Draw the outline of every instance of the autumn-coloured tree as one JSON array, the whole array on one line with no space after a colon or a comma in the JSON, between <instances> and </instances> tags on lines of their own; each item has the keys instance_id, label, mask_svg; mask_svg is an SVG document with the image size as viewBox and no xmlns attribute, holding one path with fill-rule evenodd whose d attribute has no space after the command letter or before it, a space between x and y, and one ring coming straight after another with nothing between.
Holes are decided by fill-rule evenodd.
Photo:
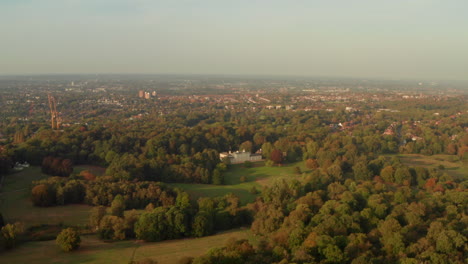
<instances>
[{"instance_id":1,"label":"autumn-coloured tree","mask_svg":"<svg viewBox=\"0 0 468 264\"><path fill-rule=\"evenodd\" d=\"M437 179L435 178L431 178L427 180L425 185L424 188L429 191L433 191L437 183Z\"/></svg>"},{"instance_id":2,"label":"autumn-coloured tree","mask_svg":"<svg viewBox=\"0 0 468 264\"><path fill-rule=\"evenodd\" d=\"M49 187L50 186L43 184L39 184L41 185L37 185L32 189L31 194L31 199L34 205L39 206L50 206L54 204L55 202L55 193L53 193Z\"/></svg>"},{"instance_id":3,"label":"autumn-coloured tree","mask_svg":"<svg viewBox=\"0 0 468 264\"><path fill-rule=\"evenodd\" d=\"M274 149L271 153L270 159L276 164L281 164L283 161L283 153L278 149Z\"/></svg>"},{"instance_id":4,"label":"autumn-coloured tree","mask_svg":"<svg viewBox=\"0 0 468 264\"><path fill-rule=\"evenodd\" d=\"M49 156L48 156L43 159L42 166L42 172L43 172L50 175L57 176L67 177L68 176L72 173L73 169L73 165L71 160L69 159L65 159Z\"/></svg>"},{"instance_id":5,"label":"autumn-coloured tree","mask_svg":"<svg viewBox=\"0 0 468 264\"><path fill-rule=\"evenodd\" d=\"M95 175L89 171L88 170L84 170L80 172L80 176L84 178L84 179L88 181L92 181L96 179L96 175Z\"/></svg>"},{"instance_id":6,"label":"autumn-coloured tree","mask_svg":"<svg viewBox=\"0 0 468 264\"><path fill-rule=\"evenodd\" d=\"M319 165L316 159L307 159L305 163L306 167L309 169L316 169L320 166Z\"/></svg>"}]
</instances>

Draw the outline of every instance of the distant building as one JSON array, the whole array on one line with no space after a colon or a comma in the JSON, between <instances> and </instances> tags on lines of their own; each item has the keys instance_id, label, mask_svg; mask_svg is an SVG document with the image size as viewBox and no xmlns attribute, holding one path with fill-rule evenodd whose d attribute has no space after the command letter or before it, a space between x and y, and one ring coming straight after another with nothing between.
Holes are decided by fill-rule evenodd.
<instances>
[{"instance_id":1,"label":"distant building","mask_svg":"<svg viewBox=\"0 0 468 264\"><path fill-rule=\"evenodd\" d=\"M14 168L12 168L16 171L20 171L24 169L25 168L29 167L31 165L27 162L21 163L20 162L16 162Z\"/></svg>"},{"instance_id":2,"label":"distant building","mask_svg":"<svg viewBox=\"0 0 468 264\"><path fill-rule=\"evenodd\" d=\"M262 159L262 155L260 154L251 154L251 152L246 152L245 150L241 152L238 151L233 153L229 152L226 152L220 153L220 159L222 160L226 158L229 158L231 164L242 163L246 161L256 162L257 161L261 161Z\"/></svg>"},{"instance_id":3,"label":"distant building","mask_svg":"<svg viewBox=\"0 0 468 264\"><path fill-rule=\"evenodd\" d=\"M139 98L144 98L145 92L142 90L141 89L138 93Z\"/></svg>"},{"instance_id":4,"label":"distant building","mask_svg":"<svg viewBox=\"0 0 468 264\"><path fill-rule=\"evenodd\" d=\"M150 99L151 96L149 92L145 92L144 94L144 98L146 99Z\"/></svg>"}]
</instances>

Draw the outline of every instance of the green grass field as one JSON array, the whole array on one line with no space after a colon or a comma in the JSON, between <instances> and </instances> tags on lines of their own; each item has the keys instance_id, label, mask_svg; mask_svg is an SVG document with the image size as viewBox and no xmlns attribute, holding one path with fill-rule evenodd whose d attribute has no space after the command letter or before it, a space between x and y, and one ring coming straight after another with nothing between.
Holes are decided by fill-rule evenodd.
<instances>
[{"instance_id":1,"label":"green grass field","mask_svg":"<svg viewBox=\"0 0 468 264\"><path fill-rule=\"evenodd\" d=\"M90 211L92 207L87 205L72 205L48 207L34 207L29 199L30 193L31 182L34 181L47 178L48 176L42 173L39 167L31 167L19 172L16 172L5 176L2 187L0 190L0 211L7 222L22 221L27 227L36 225L45 224L55 225L61 223L65 225L81 225L87 223ZM248 191L254 186L260 191L264 185L268 185L275 180L283 178L301 178L293 172L296 165L304 171L305 169L302 162L280 166L270 167L263 166L263 163L257 163L251 168L246 168L242 165L232 165L230 169L225 173L225 184L220 186L203 184L170 184L171 186L180 188L186 190L194 200L204 196L211 197L222 196L230 192L239 196L243 204L251 202L255 200L256 195ZM98 167L84 165L75 167L75 172L79 172L83 170L88 170L97 175L102 175L105 169ZM240 176L245 176L247 181L243 182L240 181Z\"/></svg>"},{"instance_id":2,"label":"green grass field","mask_svg":"<svg viewBox=\"0 0 468 264\"><path fill-rule=\"evenodd\" d=\"M400 159L405 165L419 167L432 168L436 168L441 165L444 166L444 171L452 176L460 179L468 176L468 164L459 161L457 157L453 155L439 155L427 156L419 154L406 154L402 155L397 155Z\"/></svg>"},{"instance_id":3,"label":"green grass field","mask_svg":"<svg viewBox=\"0 0 468 264\"><path fill-rule=\"evenodd\" d=\"M207 237L175 240L152 243L145 243L133 240L110 243L101 241L94 235L82 236L82 246L77 252L65 253L60 251L53 240L49 241L27 242L12 250L0 253L0 263L127 263L131 260L141 260L147 258L155 259L160 263L176 263L181 257L201 255L211 248L222 246L230 237L241 238L247 238L255 244L255 239L248 230L240 229L225 232ZM70 226L87 224L91 206L83 205L76 205L58 206L45 208L33 206L29 199L31 182L37 180L47 178L47 175L42 174L39 167L32 167L6 176L0 191L0 210L7 222L22 221L27 227L44 224L53 225L62 224ZM179 187L190 193L194 199L204 196L212 197L217 196L222 196L230 192L238 195L243 203L254 201L256 195L250 193L249 191L253 185L259 190L264 186L270 184L276 180L284 178L302 178L293 170L297 166L304 170L302 163L289 164L279 167L266 167L261 163L257 163L251 168L246 168L241 165L233 165L225 174L225 185L183 184L169 184L175 187ZM97 175L103 169L86 166L78 166L74 171L89 170ZM245 182L240 181L241 176L247 177Z\"/></svg>"},{"instance_id":4,"label":"green grass field","mask_svg":"<svg viewBox=\"0 0 468 264\"><path fill-rule=\"evenodd\" d=\"M295 174L294 169L295 167L299 167L304 173L305 167L301 161L296 163L288 164L281 166L269 167L263 166L263 163L255 163L253 168L246 168L241 164L232 165L224 174L225 184L223 185L195 184L182 184L180 183L170 184L171 186L180 188L188 192L194 200L195 199L205 196L206 197L211 197L222 196L230 192L239 196L243 204L255 201L256 195L249 192L249 191L254 185L260 192L263 186L268 185L279 179L285 179L300 178L300 175ZM240 181L240 176L245 176L247 181L243 182Z\"/></svg>"},{"instance_id":5,"label":"green grass field","mask_svg":"<svg viewBox=\"0 0 468 264\"><path fill-rule=\"evenodd\" d=\"M0 263L26 263L30 264L53 263L90 263L115 264L122 263L126 264L132 260L140 260L148 258L155 260L162 264L171 264L176 263L181 258L185 256L190 256L194 257L203 254L211 248L223 246L229 238L233 238L240 239L245 238L254 240L253 235L247 229L238 229L221 233L206 237L175 240L151 243L146 243L134 240L109 243L100 241L96 236L82 236L82 240L81 247L76 251L70 253L66 253L59 250L54 241L29 242L25 243L14 249L0 254Z\"/></svg>"},{"instance_id":6,"label":"green grass field","mask_svg":"<svg viewBox=\"0 0 468 264\"><path fill-rule=\"evenodd\" d=\"M40 171L40 167L31 167L19 172L11 174L5 176L2 187L0 190L0 211L7 222L14 222L19 221L24 223L26 227L42 224L50 224L52 225L62 223L66 225L76 225L86 223L88 218L91 207L86 205L77 205L57 206L44 208L33 206L30 200L30 189L32 181L43 179L49 177Z\"/></svg>"}]
</instances>

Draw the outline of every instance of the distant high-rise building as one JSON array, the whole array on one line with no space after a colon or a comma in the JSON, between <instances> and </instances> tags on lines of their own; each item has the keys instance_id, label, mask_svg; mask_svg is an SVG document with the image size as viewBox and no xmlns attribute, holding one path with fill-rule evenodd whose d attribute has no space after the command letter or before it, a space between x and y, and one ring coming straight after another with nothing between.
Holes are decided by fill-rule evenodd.
<instances>
[{"instance_id":1,"label":"distant high-rise building","mask_svg":"<svg viewBox=\"0 0 468 264\"><path fill-rule=\"evenodd\" d=\"M142 90L140 90L138 94L139 97L142 98L145 96L145 92Z\"/></svg>"},{"instance_id":2,"label":"distant high-rise building","mask_svg":"<svg viewBox=\"0 0 468 264\"><path fill-rule=\"evenodd\" d=\"M153 91L151 95L154 97L158 96L157 95L157 92L155 91Z\"/></svg>"},{"instance_id":3,"label":"distant high-rise building","mask_svg":"<svg viewBox=\"0 0 468 264\"><path fill-rule=\"evenodd\" d=\"M149 92L145 92L144 94L144 98L146 99L150 99L150 93Z\"/></svg>"}]
</instances>

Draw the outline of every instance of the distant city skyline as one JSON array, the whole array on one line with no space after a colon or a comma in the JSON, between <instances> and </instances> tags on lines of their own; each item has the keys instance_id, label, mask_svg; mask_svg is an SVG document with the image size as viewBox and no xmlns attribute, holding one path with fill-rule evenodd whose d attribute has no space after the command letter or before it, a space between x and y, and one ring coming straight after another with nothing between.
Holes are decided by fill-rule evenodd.
<instances>
[{"instance_id":1,"label":"distant city skyline","mask_svg":"<svg viewBox=\"0 0 468 264\"><path fill-rule=\"evenodd\" d=\"M1 0L0 5L0 75L51 74L177 74L317 76L363 78L452 80L468 80L468 2L460 0L411 0L377 1L367 0L345 1L336 0L296 1L255 0L225 1L207 0L203 1L187 0L182 1L116 0Z\"/></svg>"}]
</instances>

